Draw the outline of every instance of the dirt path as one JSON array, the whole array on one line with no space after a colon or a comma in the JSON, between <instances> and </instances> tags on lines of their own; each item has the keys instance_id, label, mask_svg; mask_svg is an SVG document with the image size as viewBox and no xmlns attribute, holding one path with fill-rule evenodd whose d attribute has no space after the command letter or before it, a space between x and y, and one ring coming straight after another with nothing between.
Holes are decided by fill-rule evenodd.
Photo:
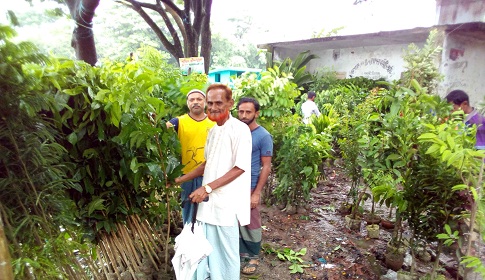
<instances>
[{"instance_id":1,"label":"dirt path","mask_svg":"<svg viewBox=\"0 0 485 280\"><path fill-rule=\"evenodd\" d=\"M381 279L382 275L386 275L389 271L384 262L384 256L386 245L391 235L390 230L380 230L380 239L368 239L364 221L359 231L351 231L346 228L344 218L337 210L342 202L344 202L351 183L345 178L342 170L327 170L327 179L322 181L312 192L312 197L308 204L308 212L289 216L275 206L264 206L262 210L263 230L263 245L274 249L287 248L298 251L305 247L308 251L302 258L309 267L305 268L303 273L290 274L290 263L281 261L273 254L262 253L262 259L259 269L258 276L244 277L240 279L276 279L280 280L291 279L328 279L332 280L343 279ZM431 263L418 262L417 268L420 275L424 275L431 270ZM385 217L388 213L378 208L377 213ZM395 274L391 273L385 279L395 279ZM444 271L446 279L454 279Z\"/></svg>"}]
</instances>

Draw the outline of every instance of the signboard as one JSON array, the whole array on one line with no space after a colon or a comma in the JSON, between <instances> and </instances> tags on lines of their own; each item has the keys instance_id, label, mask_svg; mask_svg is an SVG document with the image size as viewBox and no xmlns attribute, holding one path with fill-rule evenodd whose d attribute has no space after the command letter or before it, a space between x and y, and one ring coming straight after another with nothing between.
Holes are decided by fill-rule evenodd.
<instances>
[{"instance_id":1,"label":"signboard","mask_svg":"<svg viewBox=\"0 0 485 280\"><path fill-rule=\"evenodd\" d=\"M204 58L202 57L191 57L187 58L179 58L179 62L181 71L182 71L182 75L188 75L191 73L205 73L204 68Z\"/></svg>"}]
</instances>

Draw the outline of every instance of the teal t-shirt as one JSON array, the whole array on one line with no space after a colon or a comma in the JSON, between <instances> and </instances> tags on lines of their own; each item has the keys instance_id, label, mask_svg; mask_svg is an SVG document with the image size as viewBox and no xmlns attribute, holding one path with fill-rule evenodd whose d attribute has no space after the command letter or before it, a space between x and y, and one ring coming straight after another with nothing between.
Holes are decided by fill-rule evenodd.
<instances>
[{"instance_id":1,"label":"teal t-shirt","mask_svg":"<svg viewBox=\"0 0 485 280\"><path fill-rule=\"evenodd\" d=\"M273 142L271 134L262 126L259 126L251 132L252 138L252 146L251 169L251 189L255 188L257 183L262 165L261 161L261 157L268 156L273 156Z\"/></svg>"}]
</instances>

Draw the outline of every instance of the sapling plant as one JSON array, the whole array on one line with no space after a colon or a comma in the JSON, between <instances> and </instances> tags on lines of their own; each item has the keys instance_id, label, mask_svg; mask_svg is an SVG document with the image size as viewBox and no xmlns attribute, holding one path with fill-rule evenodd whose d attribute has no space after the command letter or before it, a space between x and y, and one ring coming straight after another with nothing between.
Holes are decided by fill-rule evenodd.
<instances>
[{"instance_id":1,"label":"sapling plant","mask_svg":"<svg viewBox=\"0 0 485 280\"><path fill-rule=\"evenodd\" d=\"M453 168L461 180L461 184L452 186L452 190L456 192L461 192L465 199L469 198L467 204L461 208L469 214L467 231L462 234L466 244L462 250L463 255L458 256L461 260L464 276L468 273L465 267L473 267L480 273L484 272L484 264L473 259L472 241L472 237L476 224L484 225L482 207L479 207L482 202L483 176L485 154L485 150L476 150L474 147L476 130L476 126L466 126L460 117L463 112L454 112L448 120L438 125L427 124L428 131L422 134L419 138L422 143L431 143L426 153L443 161L447 165ZM450 232L445 232L448 236L450 236ZM440 235L441 239L446 236Z\"/></svg>"},{"instance_id":2,"label":"sapling plant","mask_svg":"<svg viewBox=\"0 0 485 280\"><path fill-rule=\"evenodd\" d=\"M300 257L306 255L307 251L307 248L303 248L299 251L295 251L290 248L275 249L271 247L267 244L263 244L263 251L268 254L274 254L282 261L287 261L291 263L289 267L290 271L290 274L303 273L303 268L310 267L310 265L304 263L306 262Z\"/></svg>"}]
</instances>

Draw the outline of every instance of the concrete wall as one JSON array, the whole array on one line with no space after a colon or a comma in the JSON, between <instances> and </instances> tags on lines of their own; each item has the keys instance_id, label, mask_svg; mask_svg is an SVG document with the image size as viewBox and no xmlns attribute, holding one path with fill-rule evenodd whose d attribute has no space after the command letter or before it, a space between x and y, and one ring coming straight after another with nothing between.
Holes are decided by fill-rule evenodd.
<instances>
[{"instance_id":1,"label":"concrete wall","mask_svg":"<svg viewBox=\"0 0 485 280\"><path fill-rule=\"evenodd\" d=\"M440 25L449 24L463 23L470 22L485 22L485 0L437 0L436 9L438 21L436 24Z\"/></svg>"},{"instance_id":2,"label":"concrete wall","mask_svg":"<svg viewBox=\"0 0 485 280\"><path fill-rule=\"evenodd\" d=\"M409 44L399 44L397 45L371 46L336 49L329 49L313 50L312 54L318 55L318 59L311 60L307 67L307 71L312 72L321 71L336 71L341 78L348 78L360 76L372 79L384 78L389 81L400 79L401 74L404 70L404 62L402 57ZM281 60L287 57L294 57L299 53L288 49L278 49L277 53L276 60ZM419 48L424 44L417 44Z\"/></svg>"},{"instance_id":3,"label":"concrete wall","mask_svg":"<svg viewBox=\"0 0 485 280\"><path fill-rule=\"evenodd\" d=\"M444 96L450 91L456 89L461 89L469 94L471 104L476 104L485 101L485 40L464 35L451 33L446 36L443 47L442 60L440 71L445 77L444 81L440 84L439 91L440 95Z\"/></svg>"},{"instance_id":4,"label":"concrete wall","mask_svg":"<svg viewBox=\"0 0 485 280\"><path fill-rule=\"evenodd\" d=\"M313 72L319 70L332 70L337 72L340 77L350 78L360 76L372 79L384 78L389 81L399 79L404 69L404 63L402 56L408 45L403 45L370 46L341 49L314 51L320 58L319 60L312 60L309 64L308 69Z\"/></svg>"},{"instance_id":5,"label":"concrete wall","mask_svg":"<svg viewBox=\"0 0 485 280\"><path fill-rule=\"evenodd\" d=\"M463 31L454 29L440 35L443 50L438 62L440 71L444 78L438 87L438 94L443 97L453 89L462 89L468 93L472 104L478 104L485 101L485 37L482 31ZM341 78L347 78L361 76L373 79L383 78L389 81L399 79L404 70L404 62L402 58L405 54L409 44L355 47L336 49L326 49L324 44L321 49L313 47L312 53L320 57L311 61L307 66L308 71L314 73L318 71L336 71ZM275 53L275 60L282 60L287 57L295 58L302 51L289 48L276 48ZM416 45L422 49L425 42Z\"/></svg>"}]
</instances>

